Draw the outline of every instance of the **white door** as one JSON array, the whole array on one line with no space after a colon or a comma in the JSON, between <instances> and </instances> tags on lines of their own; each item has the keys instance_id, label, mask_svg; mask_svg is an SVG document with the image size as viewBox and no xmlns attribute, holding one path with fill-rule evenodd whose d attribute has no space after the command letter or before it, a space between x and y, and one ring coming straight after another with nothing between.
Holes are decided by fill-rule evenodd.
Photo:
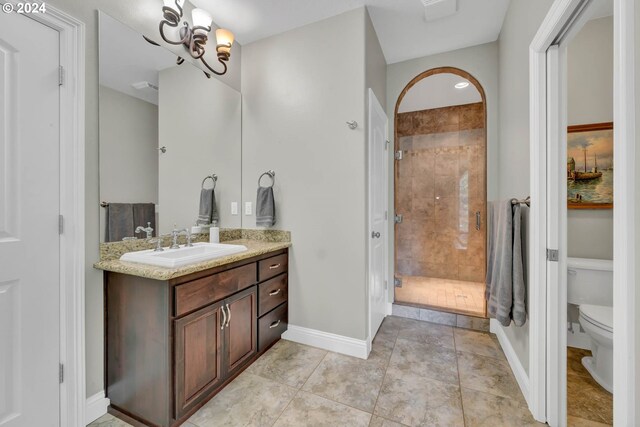
<instances>
[{"instance_id":1,"label":"white door","mask_svg":"<svg viewBox=\"0 0 640 427\"><path fill-rule=\"evenodd\" d=\"M388 268L388 222L387 218L388 200L388 159L389 151L387 146L388 124L387 116L372 90L369 89L368 151L369 151L368 171L369 201L369 275L369 337L372 341L386 314L387 308L387 288L386 284Z\"/></svg>"},{"instance_id":2,"label":"white door","mask_svg":"<svg viewBox=\"0 0 640 427\"><path fill-rule=\"evenodd\" d=\"M59 204L59 88L58 84L59 44L58 32L23 15L0 13L0 427L56 426L60 425L59 416L60 305L59 276L60 255L58 226Z\"/></svg>"}]
</instances>

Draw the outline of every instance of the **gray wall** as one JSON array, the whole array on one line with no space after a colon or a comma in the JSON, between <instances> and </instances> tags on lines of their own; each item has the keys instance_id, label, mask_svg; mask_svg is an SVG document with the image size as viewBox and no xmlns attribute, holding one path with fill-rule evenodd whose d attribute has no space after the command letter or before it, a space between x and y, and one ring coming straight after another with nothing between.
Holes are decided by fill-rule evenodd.
<instances>
[{"instance_id":1,"label":"gray wall","mask_svg":"<svg viewBox=\"0 0 640 427\"><path fill-rule=\"evenodd\" d=\"M365 10L361 8L338 16L243 46L243 199L254 202L258 175L272 168L276 173L275 193L278 218L275 228L291 231L293 244L290 254L289 280L290 288L289 320L291 324L363 340L366 336L365 280L366 276L365 131L363 125L351 131L344 122L351 120L365 124ZM255 216L243 216L244 228L255 228Z\"/></svg>"},{"instance_id":2,"label":"gray wall","mask_svg":"<svg viewBox=\"0 0 640 427\"><path fill-rule=\"evenodd\" d=\"M530 162L529 147L529 45L553 2L552 0L512 0L507 13L499 39L500 77L500 119L499 178L498 198L524 197L530 194L529 166ZM522 328L511 326L503 329L525 370L529 372L529 325L527 322Z\"/></svg>"},{"instance_id":3,"label":"gray wall","mask_svg":"<svg viewBox=\"0 0 640 427\"><path fill-rule=\"evenodd\" d=\"M198 216L202 179L214 172L218 177L215 192L219 218L218 226L229 228L240 228L242 216L230 214L231 202L241 203L241 171L242 167L241 120L241 93L216 80L207 78L196 68L185 64L162 70L159 74L159 146L167 146L167 152L159 156L159 229L161 234L170 233L175 224L179 228L189 227L194 224ZM212 183L209 179L205 187L210 188Z\"/></svg>"},{"instance_id":4,"label":"gray wall","mask_svg":"<svg viewBox=\"0 0 640 427\"><path fill-rule=\"evenodd\" d=\"M575 125L613 121L613 16L589 21L568 45L568 125ZM568 210L568 256L573 257L604 259L613 259L613 210Z\"/></svg>"},{"instance_id":5,"label":"gray wall","mask_svg":"<svg viewBox=\"0 0 640 427\"><path fill-rule=\"evenodd\" d=\"M100 196L102 200L121 203L158 202L158 163L157 159L158 133L158 106L103 86L99 87L100 124ZM104 215L101 215L101 239L105 228Z\"/></svg>"},{"instance_id":6,"label":"gray wall","mask_svg":"<svg viewBox=\"0 0 640 427\"><path fill-rule=\"evenodd\" d=\"M394 136L394 112L400 93L412 79L421 73L430 69L447 66L459 68L469 73L477 79L486 93L487 112L487 196L490 201L498 196L498 155L499 151L498 136L498 116L499 112L498 85L498 44L494 42L472 47L416 59L389 65L387 69L387 113L390 123L390 137ZM393 175L390 180L390 212L393 212ZM391 249L390 258L391 273L393 273L394 253ZM394 170L393 159L390 159L390 171ZM393 236L393 225L391 221L389 233ZM393 287L390 291L390 301L393 301ZM391 276L388 283L393 283Z\"/></svg>"},{"instance_id":7,"label":"gray wall","mask_svg":"<svg viewBox=\"0 0 640 427\"><path fill-rule=\"evenodd\" d=\"M86 245L85 269L86 291L86 345L87 397L104 389L103 376L104 363L103 356L103 303L102 272L93 268L93 264L99 259L99 168L98 84L98 8L143 33L157 35L158 23L161 18L161 4L154 0L139 0L134 2L126 0L101 1L97 0L50 0L48 4L73 16L86 24L86 68L85 75L86 93L85 100L86 106L85 129L85 163L86 175L85 179ZM229 72L222 80L236 88L240 89L240 62L241 50L239 45L235 44ZM191 16L187 11L184 16Z\"/></svg>"},{"instance_id":8,"label":"gray wall","mask_svg":"<svg viewBox=\"0 0 640 427\"><path fill-rule=\"evenodd\" d=\"M386 91L387 67L385 58L376 33L368 12L365 13L365 59L366 63L365 70L365 90L372 89L383 108L387 108ZM368 100L364 99L366 103L365 107L368 116Z\"/></svg>"}]
</instances>

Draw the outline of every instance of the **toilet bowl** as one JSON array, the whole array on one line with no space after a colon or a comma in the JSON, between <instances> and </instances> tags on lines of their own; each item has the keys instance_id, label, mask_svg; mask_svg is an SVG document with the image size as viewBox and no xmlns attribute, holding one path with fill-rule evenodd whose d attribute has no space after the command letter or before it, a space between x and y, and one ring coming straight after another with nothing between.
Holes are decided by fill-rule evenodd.
<instances>
[{"instance_id":1,"label":"toilet bowl","mask_svg":"<svg viewBox=\"0 0 640 427\"><path fill-rule=\"evenodd\" d=\"M591 340L591 346L592 356L584 357L581 362L596 382L611 393L613 393L613 308L609 306L601 306L597 305L581 304L579 307L579 321L581 326L589 336Z\"/></svg>"}]
</instances>

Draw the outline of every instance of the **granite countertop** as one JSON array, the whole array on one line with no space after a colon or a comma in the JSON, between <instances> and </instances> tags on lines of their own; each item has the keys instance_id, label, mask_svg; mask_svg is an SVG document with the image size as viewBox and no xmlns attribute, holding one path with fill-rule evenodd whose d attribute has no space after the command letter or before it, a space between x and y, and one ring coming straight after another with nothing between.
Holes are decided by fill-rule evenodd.
<instances>
[{"instance_id":1,"label":"granite countertop","mask_svg":"<svg viewBox=\"0 0 640 427\"><path fill-rule=\"evenodd\" d=\"M136 263L120 261L119 259L104 259L94 264L95 268L107 271L120 273L159 280L169 280L193 273L228 264L290 247L292 242L288 241L273 242L261 240L238 239L236 240L224 241L224 243L242 245L246 246L248 250L244 252L199 263L176 268L168 268Z\"/></svg>"}]
</instances>

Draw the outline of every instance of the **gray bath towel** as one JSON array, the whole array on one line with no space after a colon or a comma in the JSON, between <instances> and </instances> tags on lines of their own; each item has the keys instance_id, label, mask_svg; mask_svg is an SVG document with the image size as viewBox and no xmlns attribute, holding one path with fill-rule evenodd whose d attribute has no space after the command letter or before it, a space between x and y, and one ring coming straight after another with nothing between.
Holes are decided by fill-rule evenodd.
<instances>
[{"instance_id":1,"label":"gray bath towel","mask_svg":"<svg viewBox=\"0 0 640 427\"><path fill-rule=\"evenodd\" d=\"M121 241L125 237L134 237L134 232L133 209L132 204L126 203L110 203L107 208L106 231L106 241L109 242Z\"/></svg>"},{"instance_id":2,"label":"gray bath towel","mask_svg":"<svg viewBox=\"0 0 640 427\"><path fill-rule=\"evenodd\" d=\"M257 191L256 214L256 226L263 227L272 227L276 222L276 212L273 188L271 187L259 187Z\"/></svg>"},{"instance_id":3,"label":"gray bath towel","mask_svg":"<svg viewBox=\"0 0 640 427\"><path fill-rule=\"evenodd\" d=\"M208 225L213 223L213 221L218 221L219 217L216 204L215 192L213 188L209 189L203 189L201 190L200 199L199 214L197 222L198 225Z\"/></svg>"},{"instance_id":4,"label":"gray bath towel","mask_svg":"<svg viewBox=\"0 0 640 427\"><path fill-rule=\"evenodd\" d=\"M134 230L139 226L147 227L147 224L150 223L150 227L154 229L153 235L156 235L155 207L155 203L134 203L133 206L133 220ZM136 234L136 237L145 237L144 232L142 236Z\"/></svg>"},{"instance_id":5,"label":"gray bath towel","mask_svg":"<svg viewBox=\"0 0 640 427\"><path fill-rule=\"evenodd\" d=\"M487 308L489 316L495 318L504 326L510 326L512 319L517 326L522 326L526 320L526 308L525 304L526 290L524 278L521 235L521 210L519 204L512 205L511 200L496 202L490 202L488 213L487 264L486 290Z\"/></svg>"}]
</instances>

